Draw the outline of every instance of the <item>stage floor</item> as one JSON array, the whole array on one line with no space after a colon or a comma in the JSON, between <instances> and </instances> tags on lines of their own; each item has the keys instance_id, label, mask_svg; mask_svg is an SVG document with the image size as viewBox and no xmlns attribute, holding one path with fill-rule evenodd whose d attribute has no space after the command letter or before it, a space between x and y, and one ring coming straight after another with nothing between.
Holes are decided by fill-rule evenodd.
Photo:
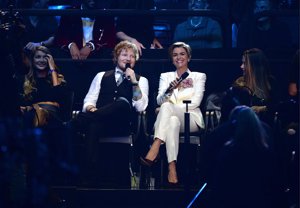
<instances>
[{"instance_id":1,"label":"stage floor","mask_svg":"<svg viewBox=\"0 0 300 208\"><path fill-rule=\"evenodd\" d=\"M172 187L156 189L155 188L139 189L114 189L94 188L70 186L53 186L52 189L60 199L65 201L58 208L65 208L69 207L74 208L135 208L168 208L199 207L205 207L207 190L204 188L200 195L194 200L201 187L198 190L194 188L189 190L184 187Z\"/></svg>"}]
</instances>

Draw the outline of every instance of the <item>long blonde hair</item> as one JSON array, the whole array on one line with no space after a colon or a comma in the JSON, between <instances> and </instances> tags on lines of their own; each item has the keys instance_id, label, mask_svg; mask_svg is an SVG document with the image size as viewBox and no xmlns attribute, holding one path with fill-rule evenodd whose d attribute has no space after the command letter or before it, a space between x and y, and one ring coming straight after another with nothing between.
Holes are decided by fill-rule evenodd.
<instances>
[{"instance_id":1,"label":"long blonde hair","mask_svg":"<svg viewBox=\"0 0 300 208\"><path fill-rule=\"evenodd\" d=\"M30 59L28 63L29 63L29 71L25 76L25 78L23 86L24 93L23 96L25 100L31 100L32 98L32 92L37 90L36 85L36 69L33 65L33 60L35 55L37 51L41 51L47 54L51 54L50 50L47 47L43 46L39 46L32 50L32 51L29 58ZM63 75L58 73L58 77L59 83L65 83L64 77ZM51 74L47 76L47 79L49 83L52 83L52 79ZM55 70L59 71L58 70L57 66L55 66Z\"/></svg>"}]
</instances>

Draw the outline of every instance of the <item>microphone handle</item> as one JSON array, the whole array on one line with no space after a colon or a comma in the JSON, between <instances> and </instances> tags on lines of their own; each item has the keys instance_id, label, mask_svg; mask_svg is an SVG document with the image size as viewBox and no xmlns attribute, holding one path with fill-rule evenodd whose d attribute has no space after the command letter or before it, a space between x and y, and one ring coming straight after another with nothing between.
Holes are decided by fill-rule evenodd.
<instances>
[{"instance_id":1,"label":"microphone handle","mask_svg":"<svg viewBox=\"0 0 300 208\"><path fill-rule=\"evenodd\" d=\"M165 92L164 94L168 94L172 89L172 87L170 85Z\"/></svg>"},{"instance_id":2,"label":"microphone handle","mask_svg":"<svg viewBox=\"0 0 300 208\"><path fill-rule=\"evenodd\" d=\"M123 79L125 79L129 81L131 80L130 76L126 76L126 74L124 72Z\"/></svg>"},{"instance_id":3,"label":"microphone handle","mask_svg":"<svg viewBox=\"0 0 300 208\"><path fill-rule=\"evenodd\" d=\"M125 71L127 68L131 68L131 67L130 63L126 63L125 67ZM123 77L130 81L131 80L130 76L123 75L126 77Z\"/></svg>"},{"instance_id":4,"label":"microphone handle","mask_svg":"<svg viewBox=\"0 0 300 208\"><path fill-rule=\"evenodd\" d=\"M165 92L165 94L171 93L169 92L174 89L174 87L178 86L179 85L173 86L171 86L171 83ZM179 81L178 84L180 83Z\"/></svg>"},{"instance_id":5,"label":"microphone handle","mask_svg":"<svg viewBox=\"0 0 300 208\"><path fill-rule=\"evenodd\" d=\"M173 87L177 87L184 79L183 77L179 77L178 81L177 79L178 82L176 86ZM165 94L167 94L174 88L170 85L165 92Z\"/></svg>"}]
</instances>

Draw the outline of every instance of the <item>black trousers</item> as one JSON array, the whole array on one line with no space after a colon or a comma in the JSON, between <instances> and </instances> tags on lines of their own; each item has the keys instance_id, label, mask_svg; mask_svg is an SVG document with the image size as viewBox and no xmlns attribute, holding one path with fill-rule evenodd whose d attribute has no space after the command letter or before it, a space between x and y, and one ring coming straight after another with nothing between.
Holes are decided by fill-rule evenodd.
<instances>
[{"instance_id":1,"label":"black trousers","mask_svg":"<svg viewBox=\"0 0 300 208\"><path fill-rule=\"evenodd\" d=\"M103 137L112 136L117 136L128 135L131 130L131 116L132 118L131 105L126 100L120 99L112 103L107 105L100 108L94 112L79 113L77 117L73 122L73 126L78 130L82 131L86 133L86 148L83 171L84 176L90 178L90 173L96 168L97 164L99 143L99 138Z\"/></svg>"}]
</instances>

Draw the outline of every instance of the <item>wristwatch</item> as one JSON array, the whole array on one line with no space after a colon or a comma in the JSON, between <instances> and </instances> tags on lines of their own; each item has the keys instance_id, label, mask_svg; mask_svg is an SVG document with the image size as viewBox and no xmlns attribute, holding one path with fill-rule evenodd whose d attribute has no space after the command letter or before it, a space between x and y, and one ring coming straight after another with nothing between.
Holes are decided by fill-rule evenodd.
<instances>
[{"instance_id":1,"label":"wristwatch","mask_svg":"<svg viewBox=\"0 0 300 208\"><path fill-rule=\"evenodd\" d=\"M95 50L94 49L94 47L92 43L88 42L87 41L86 46L90 48L91 51Z\"/></svg>"}]
</instances>

